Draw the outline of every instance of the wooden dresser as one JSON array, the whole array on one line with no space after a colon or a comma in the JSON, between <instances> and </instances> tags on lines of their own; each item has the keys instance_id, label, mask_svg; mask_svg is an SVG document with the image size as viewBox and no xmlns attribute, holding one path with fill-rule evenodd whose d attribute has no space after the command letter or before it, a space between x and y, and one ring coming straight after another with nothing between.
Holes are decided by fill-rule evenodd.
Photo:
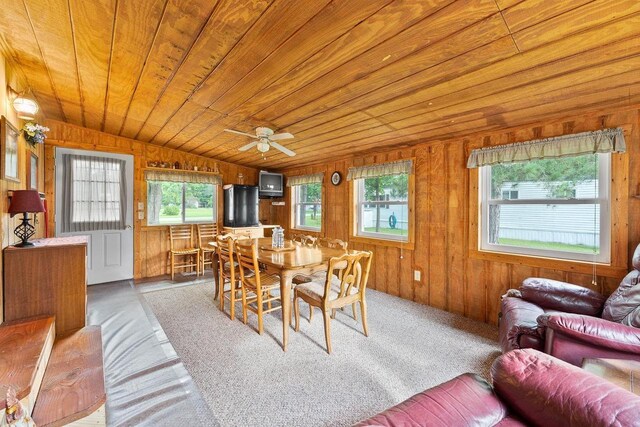
<instances>
[{"instance_id":1,"label":"wooden dresser","mask_svg":"<svg viewBox=\"0 0 640 427\"><path fill-rule=\"evenodd\" d=\"M87 238L82 236L33 240L35 246L24 248L8 247L4 249L4 321L12 321L42 315L55 315L56 335L64 334L84 327L86 323L86 268Z\"/></svg>"}]
</instances>

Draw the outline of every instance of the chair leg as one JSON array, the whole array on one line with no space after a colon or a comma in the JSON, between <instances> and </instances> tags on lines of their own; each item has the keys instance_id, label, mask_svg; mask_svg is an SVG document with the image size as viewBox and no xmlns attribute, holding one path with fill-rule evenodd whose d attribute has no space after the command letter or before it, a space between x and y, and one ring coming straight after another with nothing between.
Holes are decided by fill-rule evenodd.
<instances>
[{"instance_id":1,"label":"chair leg","mask_svg":"<svg viewBox=\"0 0 640 427\"><path fill-rule=\"evenodd\" d=\"M331 354L332 349L331 347L330 322L331 320L329 311L323 310L324 327L325 331L325 336L327 348L328 353Z\"/></svg>"},{"instance_id":2,"label":"chair leg","mask_svg":"<svg viewBox=\"0 0 640 427\"><path fill-rule=\"evenodd\" d=\"M257 297L257 304L258 326L258 332L261 336L262 335L263 331L263 310L262 291L256 291Z\"/></svg>"},{"instance_id":3,"label":"chair leg","mask_svg":"<svg viewBox=\"0 0 640 427\"><path fill-rule=\"evenodd\" d=\"M313 315L313 308L314 308L310 303L309 306L309 323L311 323Z\"/></svg>"},{"instance_id":4,"label":"chair leg","mask_svg":"<svg viewBox=\"0 0 640 427\"><path fill-rule=\"evenodd\" d=\"M333 319L337 318L336 317L337 310L336 309L332 309L331 314L331 318Z\"/></svg>"},{"instance_id":5,"label":"chair leg","mask_svg":"<svg viewBox=\"0 0 640 427\"><path fill-rule=\"evenodd\" d=\"M243 319L243 322L246 326L247 322L247 312L246 289L244 285L243 285L241 290L242 296Z\"/></svg>"},{"instance_id":6,"label":"chair leg","mask_svg":"<svg viewBox=\"0 0 640 427\"><path fill-rule=\"evenodd\" d=\"M175 254L171 254L170 258L171 276L171 280L174 281L175 271L174 264L175 266L174 255Z\"/></svg>"},{"instance_id":7,"label":"chair leg","mask_svg":"<svg viewBox=\"0 0 640 427\"><path fill-rule=\"evenodd\" d=\"M352 306L354 320L356 321L358 320L356 307L356 303L353 303Z\"/></svg>"},{"instance_id":8,"label":"chair leg","mask_svg":"<svg viewBox=\"0 0 640 427\"><path fill-rule=\"evenodd\" d=\"M367 311L366 302L364 299L360 301L361 312L363 327L365 336L369 337L368 336L367 315Z\"/></svg>"},{"instance_id":9,"label":"chair leg","mask_svg":"<svg viewBox=\"0 0 640 427\"><path fill-rule=\"evenodd\" d=\"M218 275L217 284L217 290L219 302L219 307L221 311L224 311L224 279L221 274Z\"/></svg>"},{"instance_id":10,"label":"chair leg","mask_svg":"<svg viewBox=\"0 0 640 427\"><path fill-rule=\"evenodd\" d=\"M235 309L236 287L237 283L231 283L230 281L230 316L231 320L235 320Z\"/></svg>"},{"instance_id":11,"label":"chair leg","mask_svg":"<svg viewBox=\"0 0 640 427\"><path fill-rule=\"evenodd\" d=\"M271 297L272 296L270 291L271 290L267 291L267 297L269 300L267 304L267 308L270 310L272 308L272 304Z\"/></svg>"},{"instance_id":12,"label":"chair leg","mask_svg":"<svg viewBox=\"0 0 640 427\"><path fill-rule=\"evenodd\" d=\"M296 296L294 296L294 303L295 323L295 332L299 332L300 315L299 310L299 298Z\"/></svg>"}]
</instances>

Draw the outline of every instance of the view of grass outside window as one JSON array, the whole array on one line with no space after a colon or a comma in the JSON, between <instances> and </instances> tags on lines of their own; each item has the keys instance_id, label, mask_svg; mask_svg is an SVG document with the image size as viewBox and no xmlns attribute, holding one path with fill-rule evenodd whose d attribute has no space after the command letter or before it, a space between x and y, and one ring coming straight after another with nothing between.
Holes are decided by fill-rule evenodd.
<instances>
[{"instance_id":1,"label":"view of grass outside window","mask_svg":"<svg viewBox=\"0 0 640 427\"><path fill-rule=\"evenodd\" d=\"M502 164L482 167L482 217L481 224L482 230L481 249L570 259L606 261L608 256L608 232L602 228L609 224L608 193L610 158L609 154L591 154L572 157L542 159L519 163Z\"/></svg>"},{"instance_id":2,"label":"view of grass outside window","mask_svg":"<svg viewBox=\"0 0 640 427\"><path fill-rule=\"evenodd\" d=\"M322 218L321 205L322 183L315 183L313 184L298 185L292 187L293 213L295 220L295 228L302 229L307 229L319 231L321 228Z\"/></svg>"},{"instance_id":3,"label":"view of grass outside window","mask_svg":"<svg viewBox=\"0 0 640 427\"><path fill-rule=\"evenodd\" d=\"M147 201L148 205L147 214L147 224L152 225L213 222L216 217L216 185L210 184L167 182L147 181L148 192Z\"/></svg>"},{"instance_id":4,"label":"view of grass outside window","mask_svg":"<svg viewBox=\"0 0 640 427\"><path fill-rule=\"evenodd\" d=\"M357 235L394 240L408 240L409 227L408 214L408 174L399 174L401 175L384 176L372 178L359 179L355 183L358 211L358 220Z\"/></svg>"}]
</instances>

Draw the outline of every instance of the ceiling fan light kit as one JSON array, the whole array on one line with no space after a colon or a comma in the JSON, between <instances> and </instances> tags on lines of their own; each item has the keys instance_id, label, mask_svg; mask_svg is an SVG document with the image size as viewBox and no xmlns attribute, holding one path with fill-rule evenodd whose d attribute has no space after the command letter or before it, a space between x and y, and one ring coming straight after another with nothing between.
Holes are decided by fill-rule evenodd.
<instances>
[{"instance_id":1,"label":"ceiling fan light kit","mask_svg":"<svg viewBox=\"0 0 640 427\"><path fill-rule=\"evenodd\" d=\"M223 129L227 132L255 138L256 140L239 148L239 151L246 151L254 147L256 147L260 153L265 153L269 151L270 147L274 148L289 156L296 156L295 152L274 141L289 139L293 139L295 137L290 133L283 133L275 134L272 129L265 127L257 127L255 130L255 135L248 133L230 129Z\"/></svg>"}]
</instances>

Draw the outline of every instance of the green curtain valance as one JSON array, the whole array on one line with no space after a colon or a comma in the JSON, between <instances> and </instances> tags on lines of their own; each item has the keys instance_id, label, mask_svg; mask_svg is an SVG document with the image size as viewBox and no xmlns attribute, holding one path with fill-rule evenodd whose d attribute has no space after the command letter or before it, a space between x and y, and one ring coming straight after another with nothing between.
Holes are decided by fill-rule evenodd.
<instances>
[{"instance_id":1,"label":"green curtain valance","mask_svg":"<svg viewBox=\"0 0 640 427\"><path fill-rule=\"evenodd\" d=\"M144 171L145 181L165 181L172 182L201 183L219 185L223 184L221 175L211 173L194 171L170 169L163 170L161 169L147 169Z\"/></svg>"},{"instance_id":2,"label":"green curtain valance","mask_svg":"<svg viewBox=\"0 0 640 427\"><path fill-rule=\"evenodd\" d=\"M620 152L626 152L624 134L621 128L581 133L524 142L484 148L473 150L468 159L467 168L475 168L483 166L505 163L511 163L546 158L576 156L586 154Z\"/></svg>"},{"instance_id":3,"label":"green curtain valance","mask_svg":"<svg viewBox=\"0 0 640 427\"><path fill-rule=\"evenodd\" d=\"M397 161L360 167L353 167L349 168L347 179L349 181L357 179L370 178L393 175L406 174L413 174L413 160L401 160Z\"/></svg>"},{"instance_id":4,"label":"green curtain valance","mask_svg":"<svg viewBox=\"0 0 640 427\"><path fill-rule=\"evenodd\" d=\"M324 177L324 173L316 173L318 174L301 175L299 176L287 177L287 186L289 187L309 184L322 183Z\"/></svg>"}]
</instances>

